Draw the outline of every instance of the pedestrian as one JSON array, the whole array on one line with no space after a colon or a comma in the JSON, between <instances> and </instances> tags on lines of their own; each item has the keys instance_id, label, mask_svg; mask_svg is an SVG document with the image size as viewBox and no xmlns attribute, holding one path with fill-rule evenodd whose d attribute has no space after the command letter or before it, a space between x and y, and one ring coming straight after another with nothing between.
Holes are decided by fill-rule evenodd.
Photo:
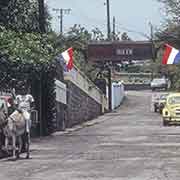
<instances>
[{"instance_id":1,"label":"pedestrian","mask_svg":"<svg viewBox=\"0 0 180 180\"><path fill-rule=\"evenodd\" d=\"M27 91L26 84L24 82L20 82L19 84L20 92L15 98L15 103L17 106L17 110L21 113L22 113L26 121L26 132L28 133L30 132L31 122L30 115L31 111L34 107L34 99L32 95L27 93Z\"/></svg>"}]
</instances>

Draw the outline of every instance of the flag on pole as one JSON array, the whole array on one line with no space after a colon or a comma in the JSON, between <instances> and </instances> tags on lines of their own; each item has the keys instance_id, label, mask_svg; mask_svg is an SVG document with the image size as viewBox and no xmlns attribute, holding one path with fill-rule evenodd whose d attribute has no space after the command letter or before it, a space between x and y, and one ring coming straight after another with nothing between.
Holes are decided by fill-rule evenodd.
<instances>
[{"instance_id":1,"label":"flag on pole","mask_svg":"<svg viewBox=\"0 0 180 180\"><path fill-rule=\"evenodd\" d=\"M180 62L180 51L173 47L167 44L165 44L165 50L163 55L162 64L179 64Z\"/></svg>"},{"instance_id":2,"label":"flag on pole","mask_svg":"<svg viewBox=\"0 0 180 180\"><path fill-rule=\"evenodd\" d=\"M73 67L73 48L72 47L70 48L62 53L61 52L61 57L63 58L59 59L62 61L65 71L68 71L72 69Z\"/></svg>"}]
</instances>

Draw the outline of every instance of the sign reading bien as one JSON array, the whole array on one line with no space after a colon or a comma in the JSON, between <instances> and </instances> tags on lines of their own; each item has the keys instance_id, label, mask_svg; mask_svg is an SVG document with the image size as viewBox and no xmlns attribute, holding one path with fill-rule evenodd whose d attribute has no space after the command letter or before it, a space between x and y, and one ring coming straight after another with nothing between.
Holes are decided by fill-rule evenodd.
<instances>
[{"instance_id":1,"label":"sign reading bien","mask_svg":"<svg viewBox=\"0 0 180 180\"><path fill-rule=\"evenodd\" d=\"M109 61L117 63L119 62L131 60L146 60L153 59L153 44L149 41L121 41L109 42L103 41L105 42L93 42L88 44L88 60L92 62L105 62Z\"/></svg>"}]
</instances>

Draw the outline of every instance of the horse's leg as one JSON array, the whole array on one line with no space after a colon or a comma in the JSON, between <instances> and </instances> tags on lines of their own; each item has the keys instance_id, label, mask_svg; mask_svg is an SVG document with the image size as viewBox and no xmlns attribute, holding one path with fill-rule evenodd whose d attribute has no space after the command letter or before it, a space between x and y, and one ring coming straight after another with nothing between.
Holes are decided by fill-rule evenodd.
<instances>
[{"instance_id":1,"label":"horse's leg","mask_svg":"<svg viewBox=\"0 0 180 180\"><path fill-rule=\"evenodd\" d=\"M9 153L8 148L9 140L7 136L5 136L5 139L4 144L5 142L4 146L2 146L3 151L6 151L4 152Z\"/></svg>"},{"instance_id":2,"label":"horse's leg","mask_svg":"<svg viewBox=\"0 0 180 180\"><path fill-rule=\"evenodd\" d=\"M20 155L22 148L22 140L21 136L18 136L18 150L16 156L18 159L20 156Z\"/></svg>"},{"instance_id":3,"label":"horse's leg","mask_svg":"<svg viewBox=\"0 0 180 180\"><path fill-rule=\"evenodd\" d=\"M8 150L8 148L9 140L7 136L5 136L5 149Z\"/></svg>"},{"instance_id":4,"label":"horse's leg","mask_svg":"<svg viewBox=\"0 0 180 180\"><path fill-rule=\"evenodd\" d=\"M13 153L13 159L16 159L16 138L15 133L12 137L12 141Z\"/></svg>"},{"instance_id":5,"label":"horse's leg","mask_svg":"<svg viewBox=\"0 0 180 180\"><path fill-rule=\"evenodd\" d=\"M27 152L26 159L29 159L30 155L30 133L26 133L26 138L27 148Z\"/></svg>"}]
</instances>

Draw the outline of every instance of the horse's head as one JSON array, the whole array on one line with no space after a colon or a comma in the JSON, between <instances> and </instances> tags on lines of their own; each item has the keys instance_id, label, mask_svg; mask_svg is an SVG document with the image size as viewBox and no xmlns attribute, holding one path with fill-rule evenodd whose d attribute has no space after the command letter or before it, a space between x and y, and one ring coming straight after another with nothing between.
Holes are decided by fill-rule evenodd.
<instances>
[{"instance_id":1,"label":"horse's head","mask_svg":"<svg viewBox=\"0 0 180 180\"><path fill-rule=\"evenodd\" d=\"M1 103L0 110L0 128L3 128L7 123L7 114L6 110L4 106L6 105L2 104Z\"/></svg>"}]
</instances>

